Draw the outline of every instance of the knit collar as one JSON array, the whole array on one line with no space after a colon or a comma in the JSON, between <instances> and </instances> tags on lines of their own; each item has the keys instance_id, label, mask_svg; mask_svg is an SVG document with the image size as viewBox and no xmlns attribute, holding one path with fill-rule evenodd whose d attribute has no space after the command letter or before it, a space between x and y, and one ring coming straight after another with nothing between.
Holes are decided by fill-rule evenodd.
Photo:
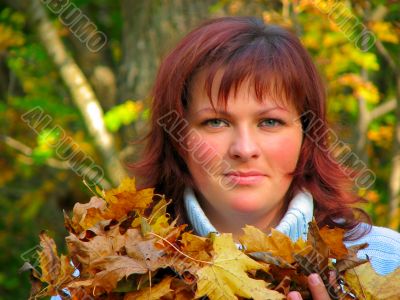
<instances>
[{"instance_id":1,"label":"knit collar","mask_svg":"<svg viewBox=\"0 0 400 300\"><path fill-rule=\"evenodd\" d=\"M308 223L312 220L313 214L313 200L312 195L308 192L300 191L290 202L286 213L276 228L274 228L290 237L292 241L297 241L300 237L304 240L307 240ZM187 186L184 192L184 202L187 215L190 222L195 232L201 236L206 236L211 232L218 232L208 219L201 207L192 189Z\"/></svg>"}]
</instances>

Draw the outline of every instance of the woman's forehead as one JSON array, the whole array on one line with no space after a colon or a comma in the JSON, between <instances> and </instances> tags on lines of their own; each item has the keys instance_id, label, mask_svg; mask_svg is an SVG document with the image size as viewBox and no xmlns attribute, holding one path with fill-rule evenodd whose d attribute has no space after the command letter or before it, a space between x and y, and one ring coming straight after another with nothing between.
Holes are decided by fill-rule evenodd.
<instances>
[{"instance_id":1,"label":"woman's forehead","mask_svg":"<svg viewBox=\"0 0 400 300\"><path fill-rule=\"evenodd\" d=\"M275 106L283 108L295 106L292 99L288 99L287 95L284 91L278 92L282 89L275 85L276 83L272 82L268 84L263 84L267 86L260 87L260 82L250 76L240 79L239 77L236 82L232 82L230 86L227 86L224 82L225 70L221 69L212 74L209 70L205 69L198 72L193 78L190 85L190 99L189 103L196 99L196 102L202 106L210 106L220 109L226 109L232 99L236 99L238 95L245 96L246 98L255 99L261 103L266 103L268 104L272 102Z\"/></svg>"}]
</instances>

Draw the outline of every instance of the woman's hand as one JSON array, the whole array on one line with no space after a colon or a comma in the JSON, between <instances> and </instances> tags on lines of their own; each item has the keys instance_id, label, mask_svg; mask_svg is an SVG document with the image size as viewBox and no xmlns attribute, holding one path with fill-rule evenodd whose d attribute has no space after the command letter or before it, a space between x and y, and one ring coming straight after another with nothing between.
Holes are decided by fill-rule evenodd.
<instances>
[{"instance_id":1,"label":"woman's hand","mask_svg":"<svg viewBox=\"0 0 400 300\"><path fill-rule=\"evenodd\" d=\"M322 280L318 274L315 273L308 276L308 284L313 300L329 300L331 299L327 290ZM290 292L287 298L290 300L302 300L302 298L299 292ZM331 276L330 279L332 278Z\"/></svg>"}]
</instances>

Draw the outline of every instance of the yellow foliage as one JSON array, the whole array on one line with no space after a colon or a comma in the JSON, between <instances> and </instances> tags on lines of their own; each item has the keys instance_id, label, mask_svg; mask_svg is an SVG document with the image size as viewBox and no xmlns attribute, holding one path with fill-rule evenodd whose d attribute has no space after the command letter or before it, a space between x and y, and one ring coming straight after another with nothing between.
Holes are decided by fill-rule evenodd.
<instances>
[{"instance_id":1,"label":"yellow foliage","mask_svg":"<svg viewBox=\"0 0 400 300\"><path fill-rule=\"evenodd\" d=\"M11 28L2 24L0 24L0 53L10 47L23 45L25 41L23 37L20 33L16 32Z\"/></svg>"},{"instance_id":2,"label":"yellow foliage","mask_svg":"<svg viewBox=\"0 0 400 300\"><path fill-rule=\"evenodd\" d=\"M379 202L380 198L380 197L377 191L373 190L371 191L367 191L364 197L364 198L370 202L375 203Z\"/></svg>"},{"instance_id":3,"label":"yellow foliage","mask_svg":"<svg viewBox=\"0 0 400 300\"><path fill-rule=\"evenodd\" d=\"M370 27L375 34L376 34L378 39L384 42L389 42L394 44L399 43L399 37L394 28L393 24L388 22L381 21L377 21L370 24Z\"/></svg>"},{"instance_id":4,"label":"yellow foliage","mask_svg":"<svg viewBox=\"0 0 400 300\"><path fill-rule=\"evenodd\" d=\"M350 73L341 76L338 80L338 82L345 86L348 86L352 88L354 97L364 99L368 103L374 104L378 103L380 98L378 90L374 84L369 81L365 81L361 76L354 74Z\"/></svg>"},{"instance_id":5,"label":"yellow foliage","mask_svg":"<svg viewBox=\"0 0 400 300\"><path fill-rule=\"evenodd\" d=\"M367 136L369 140L373 141L377 145L385 149L390 149L392 142L394 129L392 125L383 125L378 128L380 129L372 129L368 131Z\"/></svg>"}]
</instances>

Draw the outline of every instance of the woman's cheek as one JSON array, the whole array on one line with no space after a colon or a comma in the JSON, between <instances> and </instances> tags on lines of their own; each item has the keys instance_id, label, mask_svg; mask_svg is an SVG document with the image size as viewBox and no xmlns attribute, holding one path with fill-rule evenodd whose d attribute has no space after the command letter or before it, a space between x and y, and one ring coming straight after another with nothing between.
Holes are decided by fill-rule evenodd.
<instances>
[{"instance_id":1,"label":"woman's cheek","mask_svg":"<svg viewBox=\"0 0 400 300\"><path fill-rule=\"evenodd\" d=\"M287 174L293 172L296 167L299 156L301 147L301 138L295 137L282 137L267 145L267 153L270 162L276 165L279 170L283 173Z\"/></svg>"},{"instance_id":2,"label":"woman's cheek","mask_svg":"<svg viewBox=\"0 0 400 300\"><path fill-rule=\"evenodd\" d=\"M206 139L199 137L196 141L196 145L192 147L190 151L188 151L188 158L191 163L202 169L202 171L209 174L213 174L220 171L220 162L222 157L218 150L218 143L214 143Z\"/></svg>"}]
</instances>

